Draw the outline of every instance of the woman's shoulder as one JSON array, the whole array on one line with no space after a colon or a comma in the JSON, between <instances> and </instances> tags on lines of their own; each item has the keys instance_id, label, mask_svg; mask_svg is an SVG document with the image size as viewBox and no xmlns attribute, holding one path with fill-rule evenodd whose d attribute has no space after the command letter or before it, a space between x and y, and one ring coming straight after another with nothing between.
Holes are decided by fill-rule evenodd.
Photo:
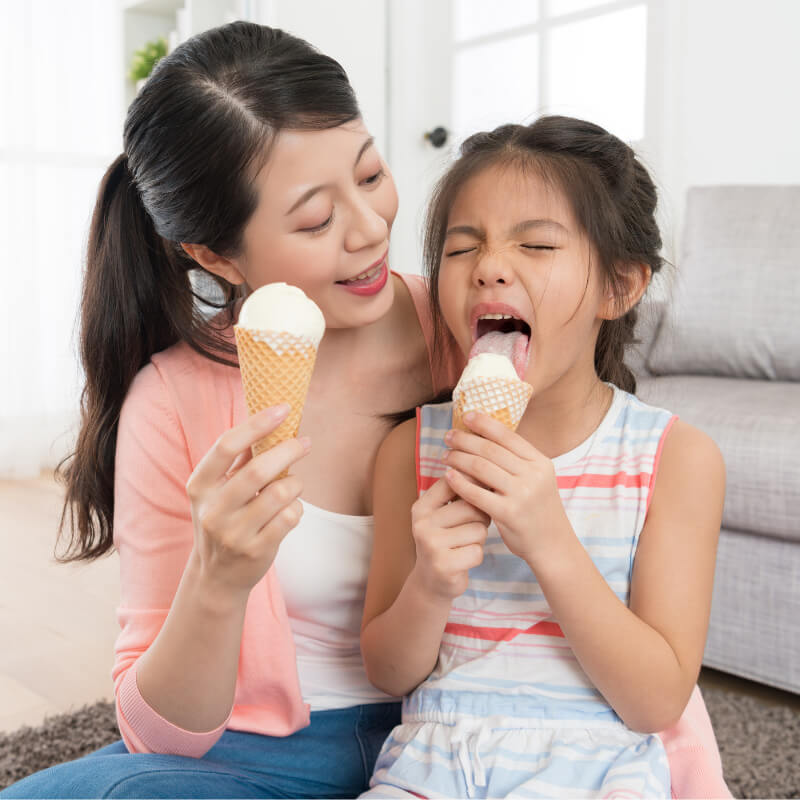
<instances>
[{"instance_id":1,"label":"woman's shoulder","mask_svg":"<svg viewBox=\"0 0 800 800\"><path fill-rule=\"evenodd\" d=\"M194 457L205 452L210 445L222 432L234 424L243 401L239 369L219 363L196 351L186 342L181 341L153 355L148 363L139 370L127 394L123 408L123 415L127 421L161 430L179 430Z\"/></svg>"}]
</instances>

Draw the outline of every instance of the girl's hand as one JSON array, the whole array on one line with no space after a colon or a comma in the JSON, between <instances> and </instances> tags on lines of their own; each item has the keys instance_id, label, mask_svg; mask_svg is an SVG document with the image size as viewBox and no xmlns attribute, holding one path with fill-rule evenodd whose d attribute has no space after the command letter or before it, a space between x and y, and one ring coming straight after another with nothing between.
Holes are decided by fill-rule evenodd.
<instances>
[{"instance_id":1,"label":"girl's hand","mask_svg":"<svg viewBox=\"0 0 800 800\"><path fill-rule=\"evenodd\" d=\"M412 507L412 532L416 548L416 562L408 579L417 584L423 592L438 599L451 600L461 595L467 587L469 569L479 565L483 559L483 544L487 536L489 521L488 516L458 497L445 480L439 479Z\"/></svg>"},{"instance_id":2,"label":"girl's hand","mask_svg":"<svg viewBox=\"0 0 800 800\"><path fill-rule=\"evenodd\" d=\"M279 426L288 413L288 406L282 405L264 410L222 434L193 471L186 485L191 505L195 536L194 550L203 575L225 591L246 594L267 572L285 535L296 526L302 514L302 506L298 498L304 488L301 479L292 475L276 481L281 472L308 453L311 441L304 439L289 439L252 459L250 447Z\"/></svg>"},{"instance_id":3,"label":"girl's hand","mask_svg":"<svg viewBox=\"0 0 800 800\"><path fill-rule=\"evenodd\" d=\"M560 533L571 528L558 493L555 470L551 461L523 438L486 414L472 412L463 418L472 432L451 430L444 439L451 449L443 458L449 468L445 478L456 494L491 517L510 551L532 565Z\"/></svg>"}]
</instances>

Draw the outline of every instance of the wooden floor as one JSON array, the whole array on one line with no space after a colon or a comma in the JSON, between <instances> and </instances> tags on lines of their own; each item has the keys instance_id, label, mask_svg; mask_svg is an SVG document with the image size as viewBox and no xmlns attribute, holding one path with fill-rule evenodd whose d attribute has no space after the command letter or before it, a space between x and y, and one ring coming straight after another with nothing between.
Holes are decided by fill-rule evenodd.
<instances>
[{"instance_id":1,"label":"wooden floor","mask_svg":"<svg viewBox=\"0 0 800 800\"><path fill-rule=\"evenodd\" d=\"M62 491L49 474L38 479L0 482L0 648L0 732L9 732L25 724L36 725L47 715L71 710L100 699L114 697L110 675L114 642L118 629L115 614L119 596L118 563L115 555L87 565L59 565L53 557L57 526L61 510Z\"/></svg>"},{"instance_id":2,"label":"wooden floor","mask_svg":"<svg viewBox=\"0 0 800 800\"><path fill-rule=\"evenodd\" d=\"M114 697L110 675L114 643L118 630L115 614L119 596L117 556L113 555L90 564L66 565L56 563L53 558L56 531L61 509L62 491L49 475L24 481L0 481L0 690L0 732L10 732L24 725L37 725L48 715L72 710L94 701ZM724 684L755 696L800 708L800 697L715 671L703 670L700 687Z\"/></svg>"}]
</instances>

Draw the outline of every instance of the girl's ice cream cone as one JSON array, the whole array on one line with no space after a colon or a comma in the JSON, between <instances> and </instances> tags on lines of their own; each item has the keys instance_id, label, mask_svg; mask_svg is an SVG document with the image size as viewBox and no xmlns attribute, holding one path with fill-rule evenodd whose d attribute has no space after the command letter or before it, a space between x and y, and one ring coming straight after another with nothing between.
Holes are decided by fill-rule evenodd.
<instances>
[{"instance_id":1,"label":"girl's ice cream cone","mask_svg":"<svg viewBox=\"0 0 800 800\"><path fill-rule=\"evenodd\" d=\"M319 307L299 289L283 283L273 283L260 288L247 298L241 309L235 331L240 366L246 403L251 415L269 407L284 403L290 404L290 412L281 425L266 437L253 445L252 451L255 456L297 435L319 343L326 327ZM289 474L287 469L279 478Z\"/></svg>"},{"instance_id":2,"label":"girl's ice cream cone","mask_svg":"<svg viewBox=\"0 0 800 800\"><path fill-rule=\"evenodd\" d=\"M513 431L517 428L526 408L533 391L531 385L519 379L511 362L506 356L483 353L471 358L453 392L453 428L468 430L463 420L464 415L470 412L482 412L496 419Z\"/></svg>"}]
</instances>

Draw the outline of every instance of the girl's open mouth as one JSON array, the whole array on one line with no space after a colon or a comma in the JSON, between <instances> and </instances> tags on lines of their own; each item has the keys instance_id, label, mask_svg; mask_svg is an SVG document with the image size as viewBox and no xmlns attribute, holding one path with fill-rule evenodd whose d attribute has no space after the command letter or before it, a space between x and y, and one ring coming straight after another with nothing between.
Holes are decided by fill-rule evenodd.
<instances>
[{"instance_id":1,"label":"girl's open mouth","mask_svg":"<svg viewBox=\"0 0 800 800\"><path fill-rule=\"evenodd\" d=\"M530 347L531 327L527 322L510 314L502 313L485 313L478 317L475 332L476 339L469 354L469 359L481 353L490 353L503 355L510 359L520 379L524 380L530 357Z\"/></svg>"}]
</instances>

